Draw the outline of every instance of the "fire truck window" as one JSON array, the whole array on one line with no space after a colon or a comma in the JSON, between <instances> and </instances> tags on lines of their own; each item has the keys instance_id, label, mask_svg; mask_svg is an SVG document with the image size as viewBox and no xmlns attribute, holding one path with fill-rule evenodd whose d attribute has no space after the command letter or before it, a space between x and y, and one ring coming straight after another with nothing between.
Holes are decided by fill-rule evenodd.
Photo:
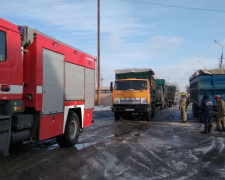
<instances>
[{"instance_id":1,"label":"fire truck window","mask_svg":"<svg viewBox=\"0 0 225 180\"><path fill-rule=\"evenodd\" d=\"M6 34L2 31L0 31L0 62L2 62L6 61Z\"/></svg>"}]
</instances>

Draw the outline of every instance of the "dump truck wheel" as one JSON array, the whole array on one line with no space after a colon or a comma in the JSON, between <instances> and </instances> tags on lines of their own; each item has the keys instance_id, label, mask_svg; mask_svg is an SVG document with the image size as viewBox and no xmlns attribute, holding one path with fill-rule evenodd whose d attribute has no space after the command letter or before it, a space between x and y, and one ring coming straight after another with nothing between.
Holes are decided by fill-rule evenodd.
<instances>
[{"instance_id":1,"label":"dump truck wheel","mask_svg":"<svg viewBox=\"0 0 225 180\"><path fill-rule=\"evenodd\" d=\"M154 118L155 116L155 108L156 107L152 106L151 114L151 118Z\"/></svg>"},{"instance_id":2,"label":"dump truck wheel","mask_svg":"<svg viewBox=\"0 0 225 180\"><path fill-rule=\"evenodd\" d=\"M198 118L199 116L199 107L195 104L193 104L192 109L193 107L192 111L193 109L193 116L194 118Z\"/></svg>"},{"instance_id":3,"label":"dump truck wheel","mask_svg":"<svg viewBox=\"0 0 225 180\"><path fill-rule=\"evenodd\" d=\"M167 102L165 101L164 106L165 110L167 107Z\"/></svg>"},{"instance_id":4,"label":"dump truck wheel","mask_svg":"<svg viewBox=\"0 0 225 180\"><path fill-rule=\"evenodd\" d=\"M78 141L80 125L79 123L79 119L76 113L69 113L67 120L66 127L65 125L65 130L64 134L57 136L57 143L62 147L70 147L74 146L77 142Z\"/></svg>"},{"instance_id":5,"label":"dump truck wheel","mask_svg":"<svg viewBox=\"0 0 225 180\"><path fill-rule=\"evenodd\" d=\"M150 121L151 119L151 111L147 112L145 114L146 121Z\"/></svg>"},{"instance_id":6,"label":"dump truck wheel","mask_svg":"<svg viewBox=\"0 0 225 180\"><path fill-rule=\"evenodd\" d=\"M120 112L114 112L114 116L115 120L116 121L120 120L122 115Z\"/></svg>"}]
</instances>

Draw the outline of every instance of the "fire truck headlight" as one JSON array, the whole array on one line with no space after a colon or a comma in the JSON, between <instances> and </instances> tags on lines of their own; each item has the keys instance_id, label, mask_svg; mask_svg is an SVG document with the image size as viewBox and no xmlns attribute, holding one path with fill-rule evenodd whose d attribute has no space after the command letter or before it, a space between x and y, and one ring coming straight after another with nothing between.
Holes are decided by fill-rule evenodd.
<instances>
[{"instance_id":1,"label":"fire truck headlight","mask_svg":"<svg viewBox=\"0 0 225 180\"><path fill-rule=\"evenodd\" d=\"M146 98L142 98L141 100L141 104L147 104L147 99Z\"/></svg>"},{"instance_id":2,"label":"fire truck headlight","mask_svg":"<svg viewBox=\"0 0 225 180\"><path fill-rule=\"evenodd\" d=\"M115 98L114 100L114 104L120 104L120 99L119 98Z\"/></svg>"},{"instance_id":3,"label":"fire truck headlight","mask_svg":"<svg viewBox=\"0 0 225 180\"><path fill-rule=\"evenodd\" d=\"M26 97L27 100L33 100L33 95L31 94L27 94Z\"/></svg>"}]
</instances>

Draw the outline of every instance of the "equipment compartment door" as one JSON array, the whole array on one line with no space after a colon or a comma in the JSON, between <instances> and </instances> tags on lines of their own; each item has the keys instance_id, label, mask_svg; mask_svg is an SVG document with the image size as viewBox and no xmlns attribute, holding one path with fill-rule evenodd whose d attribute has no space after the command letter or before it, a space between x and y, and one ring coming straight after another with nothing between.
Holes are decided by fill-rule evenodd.
<instances>
[{"instance_id":1,"label":"equipment compartment door","mask_svg":"<svg viewBox=\"0 0 225 180\"><path fill-rule=\"evenodd\" d=\"M86 68L85 71L85 109L93 109L94 107L95 86L95 71L92 69L90 69Z\"/></svg>"},{"instance_id":2,"label":"equipment compartment door","mask_svg":"<svg viewBox=\"0 0 225 180\"><path fill-rule=\"evenodd\" d=\"M42 113L44 114L61 113L63 112L64 96L64 55L45 49L43 49L43 94L42 109Z\"/></svg>"}]
</instances>

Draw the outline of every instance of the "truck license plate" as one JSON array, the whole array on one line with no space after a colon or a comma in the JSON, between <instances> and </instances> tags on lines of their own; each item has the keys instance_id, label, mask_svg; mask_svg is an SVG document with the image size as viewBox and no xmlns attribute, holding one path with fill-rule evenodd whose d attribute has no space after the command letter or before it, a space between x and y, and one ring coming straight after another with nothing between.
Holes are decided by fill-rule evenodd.
<instances>
[{"instance_id":1,"label":"truck license plate","mask_svg":"<svg viewBox=\"0 0 225 180\"><path fill-rule=\"evenodd\" d=\"M126 109L126 111L134 111L134 109Z\"/></svg>"}]
</instances>

